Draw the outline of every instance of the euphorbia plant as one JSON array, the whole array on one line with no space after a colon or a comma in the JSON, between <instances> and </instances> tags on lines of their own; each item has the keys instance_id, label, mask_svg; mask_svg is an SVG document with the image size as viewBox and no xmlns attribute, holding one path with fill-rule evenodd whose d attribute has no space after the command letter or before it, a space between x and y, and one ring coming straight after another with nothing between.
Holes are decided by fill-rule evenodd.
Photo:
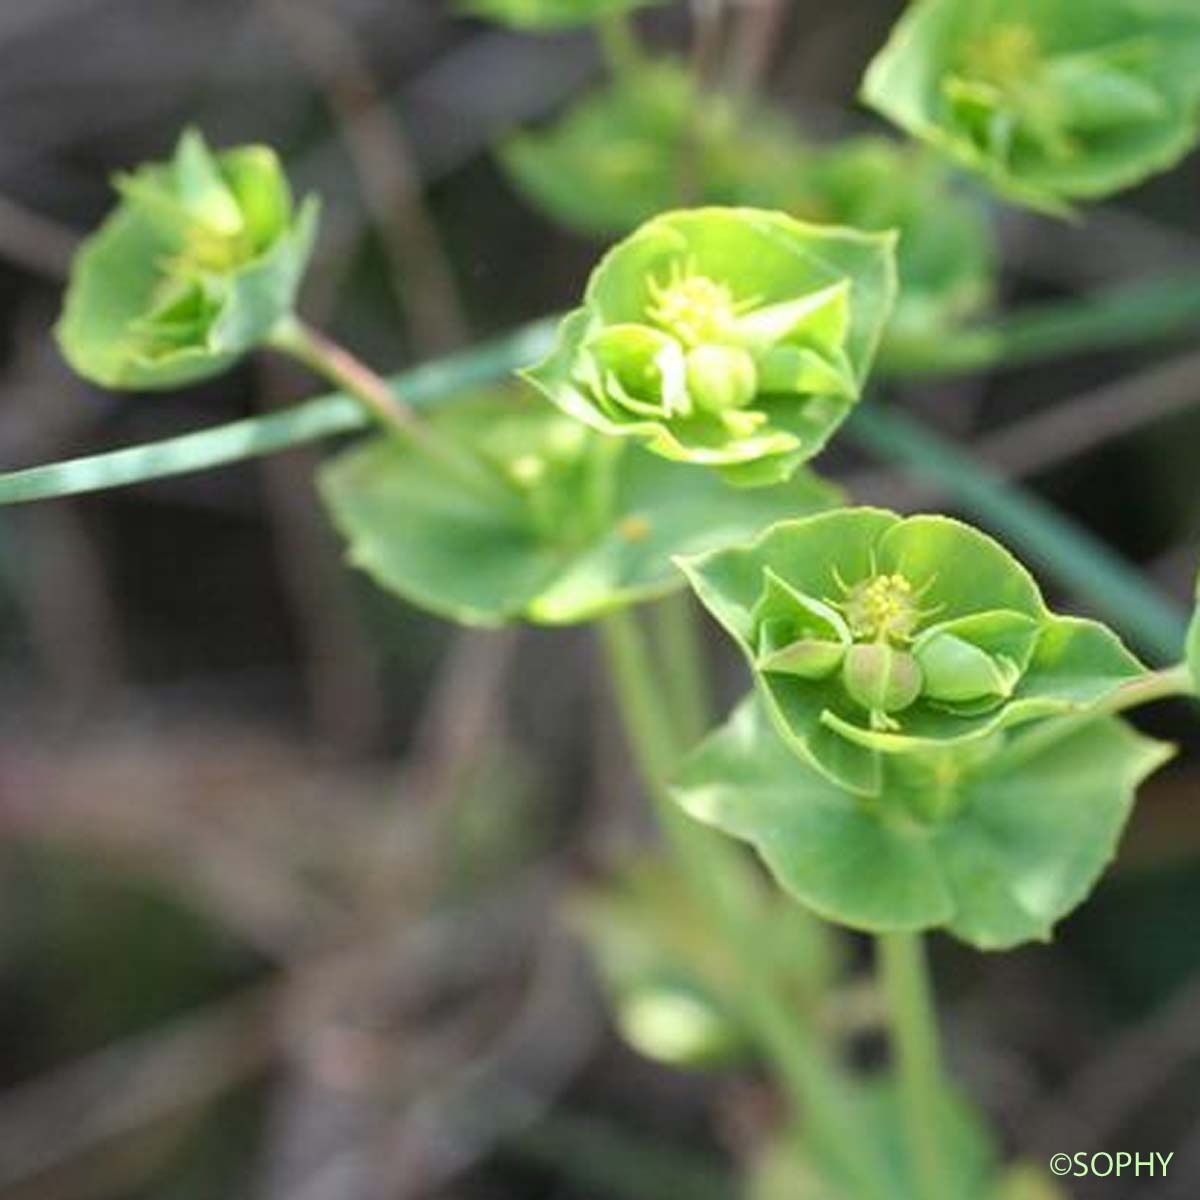
<instances>
[{"instance_id":1,"label":"euphorbia plant","mask_svg":"<svg viewBox=\"0 0 1200 1200\"><path fill-rule=\"evenodd\" d=\"M795 1109L772 1158L831 1200L998 1200L1018 1188L940 1069L931 995L916 934L940 928L985 951L1044 937L1086 897L1114 852L1140 782L1171 753L1124 723L1123 710L1200 687L1200 616L1181 664L1150 672L1105 625L1051 612L1031 574L992 537L955 519L853 507L805 467L855 414L876 367L934 361L991 295L992 253L978 205L919 147L869 138L815 148L776 114L746 129L758 103L707 89L672 60L653 63L630 41L630 0L474 0L469 9L531 31L602 21L617 80L542 134L514 138L503 157L527 194L574 228L623 236L598 262L575 308L521 360L523 384L460 360L425 372L453 402L428 414L293 311L315 229L315 205L295 206L275 155L260 146L214 152L189 132L171 159L120 179L121 204L79 255L58 333L65 355L86 377L109 387L161 388L213 376L258 345L295 355L346 394L144 454L67 465L61 473L0 481L22 497L78 489L79 480L169 472L361 426L366 412L378 428L321 467L319 488L354 563L391 594L468 625L598 623L626 727L671 850L592 886L574 907L631 1042L656 1058L695 1065L755 1053L775 1071ZM1050 209L1113 190L1166 165L1193 142L1200 103L1196 18L1185 0L1108 0L1069 6L1049 0L916 0L867 76L866 98L923 141L1013 197ZM829 928L819 919L878 935L882 991L896 1046L894 1070L870 1082L848 1071L829 1030L841 983ZM728 721L711 734L685 606L668 608L653 654L634 609L688 584L744 654L755 688ZM764 879L717 830L756 848L768 870Z\"/></svg>"}]
</instances>

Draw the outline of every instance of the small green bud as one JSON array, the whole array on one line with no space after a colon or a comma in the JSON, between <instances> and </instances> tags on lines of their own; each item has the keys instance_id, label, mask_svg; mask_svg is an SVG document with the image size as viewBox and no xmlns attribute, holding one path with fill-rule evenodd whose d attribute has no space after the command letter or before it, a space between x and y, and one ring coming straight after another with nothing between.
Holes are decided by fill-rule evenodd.
<instances>
[{"instance_id":1,"label":"small green bud","mask_svg":"<svg viewBox=\"0 0 1200 1200\"><path fill-rule=\"evenodd\" d=\"M927 699L949 703L965 703L993 698L998 701L1009 697L1019 677L1019 670L1007 659L989 654L964 639L946 632L937 632L915 648L914 653L924 677L924 694Z\"/></svg>"},{"instance_id":2,"label":"small green bud","mask_svg":"<svg viewBox=\"0 0 1200 1200\"><path fill-rule=\"evenodd\" d=\"M921 694L923 682L921 668L912 654L881 642L855 645L847 651L842 670L843 683L852 699L872 713L888 714L901 711L912 705Z\"/></svg>"},{"instance_id":3,"label":"small green bud","mask_svg":"<svg viewBox=\"0 0 1200 1200\"><path fill-rule=\"evenodd\" d=\"M688 351L686 357L686 374L687 388L697 407L711 413L743 408L753 400L758 386L757 372L753 358L747 351L738 347L715 345L700 345Z\"/></svg>"}]
</instances>

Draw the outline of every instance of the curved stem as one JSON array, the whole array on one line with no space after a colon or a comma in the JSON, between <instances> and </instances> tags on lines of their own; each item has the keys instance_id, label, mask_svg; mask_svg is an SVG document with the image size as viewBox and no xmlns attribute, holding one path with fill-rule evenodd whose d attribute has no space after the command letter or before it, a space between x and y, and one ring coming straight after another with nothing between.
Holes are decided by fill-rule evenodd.
<instances>
[{"instance_id":1,"label":"curved stem","mask_svg":"<svg viewBox=\"0 0 1200 1200\"><path fill-rule=\"evenodd\" d=\"M1147 674L1119 687L1108 695L1077 714L1041 723L1027 732L1020 732L1011 752L1015 760L1024 760L1061 741L1082 727L1105 717L1111 717L1141 706L1165 699L1197 696L1188 665L1179 665Z\"/></svg>"},{"instance_id":2,"label":"curved stem","mask_svg":"<svg viewBox=\"0 0 1200 1200\"><path fill-rule=\"evenodd\" d=\"M406 439L414 448L454 476L467 487L490 502L512 506L516 501L516 492L482 461L458 443L444 437L400 398L386 380L368 367L346 349L319 331L292 315L277 325L270 335L269 344L275 349L296 359L355 399L388 429Z\"/></svg>"},{"instance_id":3,"label":"curved stem","mask_svg":"<svg viewBox=\"0 0 1200 1200\"><path fill-rule=\"evenodd\" d=\"M716 835L691 821L674 804L666 784L679 756L676 737L650 669L648 652L634 617L624 610L606 617L599 626L623 724L645 785L653 800L665 837L697 901L704 905L719 935L738 959L737 1001L742 1015L796 1107L804 1113L817 1140L832 1154L858 1200L890 1200L892 1191L885 1165L874 1148L861 1145L850 1086L834 1061L800 1021L757 954L757 931L750 925L744 885L727 845Z\"/></svg>"},{"instance_id":4,"label":"curved stem","mask_svg":"<svg viewBox=\"0 0 1200 1200\"><path fill-rule=\"evenodd\" d=\"M878 965L886 1001L893 1043L894 1065L910 1154L922 1197L926 1200L948 1200L954 1193L948 1172L941 1129L944 1084L937 1023L927 963L920 934L890 933L877 936Z\"/></svg>"},{"instance_id":5,"label":"curved stem","mask_svg":"<svg viewBox=\"0 0 1200 1200\"><path fill-rule=\"evenodd\" d=\"M1099 702L1090 711L1091 715L1115 715L1128 710L1164 699L1195 695L1194 685L1187 664L1178 664L1149 674L1124 685Z\"/></svg>"}]
</instances>

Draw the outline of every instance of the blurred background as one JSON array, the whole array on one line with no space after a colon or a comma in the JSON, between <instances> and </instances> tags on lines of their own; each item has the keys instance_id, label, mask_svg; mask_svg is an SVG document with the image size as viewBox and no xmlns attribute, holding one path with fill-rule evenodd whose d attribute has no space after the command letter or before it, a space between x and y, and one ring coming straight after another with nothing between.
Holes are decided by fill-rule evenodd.
<instances>
[{"instance_id":1,"label":"blurred background","mask_svg":"<svg viewBox=\"0 0 1200 1200\"><path fill-rule=\"evenodd\" d=\"M653 837L585 632L523 630L489 634L454 631L380 594L345 567L311 486L316 450L81 499L0 510L0 1198L584 1200L800 1200L757 1170L779 1122L777 1104L752 1061L709 1071L656 1065L617 1036L595 972L565 920L580 890ZM72 249L109 207L112 170L167 154L183 123L197 123L216 144L268 141L284 154L297 189L325 197L322 239L303 310L380 368L395 370L567 306L603 243L564 232L522 200L490 152L507 131L544 122L601 75L588 35L522 36L461 16L434 0L7 0L0 7L0 470L164 436L281 406L316 390L297 368L263 358L183 395L105 395L69 375L50 338ZM1053 944L987 958L940 939L934 944L951 1057L959 1078L997 1124L1008 1155L1103 1149L1176 1152L1169 1180L1080 1186L1077 1195L1193 1197L1200 1187L1200 745L1184 708L1159 707L1141 724L1184 745L1180 760L1147 787L1109 878ZM903 389L898 400L1068 512L1131 561L1182 607L1190 602L1200 528L1200 349L1177 344ZM1195 161L1073 224L997 212L1003 304L1060 296L1200 264ZM728 6L733 50L782 112L815 138L876 127L851 101L862 69L902 7L898 0L741 0ZM862 947L846 939L840 985L846 1038L867 1064L881 1053ZM860 497L908 508L944 504L931 490L838 449L821 468L855 482ZM639 20L650 46L684 47L694 13L676 3ZM726 708L746 685L740 668L710 629L712 664ZM1089 611L1048 580L1056 605Z\"/></svg>"}]
</instances>

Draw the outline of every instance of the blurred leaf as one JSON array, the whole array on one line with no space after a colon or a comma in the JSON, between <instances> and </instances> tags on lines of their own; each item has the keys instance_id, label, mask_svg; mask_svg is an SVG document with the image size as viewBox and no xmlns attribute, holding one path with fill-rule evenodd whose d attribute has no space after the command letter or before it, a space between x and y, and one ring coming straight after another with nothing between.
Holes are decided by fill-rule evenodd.
<instances>
[{"instance_id":1,"label":"blurred leaf","mask_svg":"<svg viewBox=\"0 0 1200 1200\"><path fill-rule=\"evenodd\" d=\"M597 437L532 396L498 392L461 400L432 417L452 435L476 446L514 486L514 506L508 510L483 502L404 443L381 436L343 453L321 472L321 492L348 544L350 558L384 588L449 619L486 626L525 619L539 624L567 624L589 620L604 612L675 590L683 582L671 561L674 555L733 542L783 513L820 511L838 502L836 490L805 473L782 487L749 492L733 489L709 474L666 463L633 447Z\"/></svg>"},{"instance_id":2,"label":"blurred leaf","mask_svg":"<svg viewBox=\"0 0 1200 1200\"><path fill-rule=\"evenodd\" d=\"M788 209L798 193L806 151L792 129L772 114L744 108L720 93L698 94L692 72L674 60L660 59L625 73L585 97L544 130L517 133L499 148L500 161L516 185L540 208L569 229L596 236L623 235L660 212L678 206L689 192L701 203Z\"/></svg>"},{"instance_id":3,"label":"blurred leaf","mask_svg":"<svg viewBox=\"0 0 1200 1200\"><path fill-rule=\"evenodd\" d=\"M792 211L806 219L836 223L870 231L897 230L900 291L881 351L881 362L918 353L922 347L935 346L966 319L977 314L992 299L997 258L990 221L980 200L955 184L946 168L920 148L877 137L859 137L837 142L811 155L804 171L793 183L806 194L792 203Z\"/></svg>"},{"instance_id":4,"label":"blurred leaf","mask_svg":"<svg viewBox=\"0 0 1200 1200\"><path fill-rule=\"evenodd\" d=\"M1182 0L1089 0L1084 4L1064 4L1056 0L919 0L908 9L866 74L862 94L866 102L910 133L984 176L1000 193L1014 200L1054 212L1064 211L1071 201L1104 197L1174 165L1195 143L1200 115L1200 11Z\"/></svg>"},{"instance_id":5,"label":"blurred leaf","mask_svg":"<svg viewBox=\"0 0 1200 1200\"><path fill-rule=\"evenodd\" d=\"M775 732L760 703L750 699L687 760L674 788L677 800L691 816L754 845L782 888L826 918L870 932L943 928L980 949L995 950L1049 937L1055 923L1085 899L1114 853L1141 781L1171 756L1171 748L1145 738L1117 719L1102 719L1083 725L1064 722L1056 739L1015 736L1007 748L953 775L955 809L941 820L922 821L903 800L910 787L918 794L950 782L909 776L903 759L885 781L881 799L868 801L842 789L793 754Z\"/></svg>"}]
</instances>

